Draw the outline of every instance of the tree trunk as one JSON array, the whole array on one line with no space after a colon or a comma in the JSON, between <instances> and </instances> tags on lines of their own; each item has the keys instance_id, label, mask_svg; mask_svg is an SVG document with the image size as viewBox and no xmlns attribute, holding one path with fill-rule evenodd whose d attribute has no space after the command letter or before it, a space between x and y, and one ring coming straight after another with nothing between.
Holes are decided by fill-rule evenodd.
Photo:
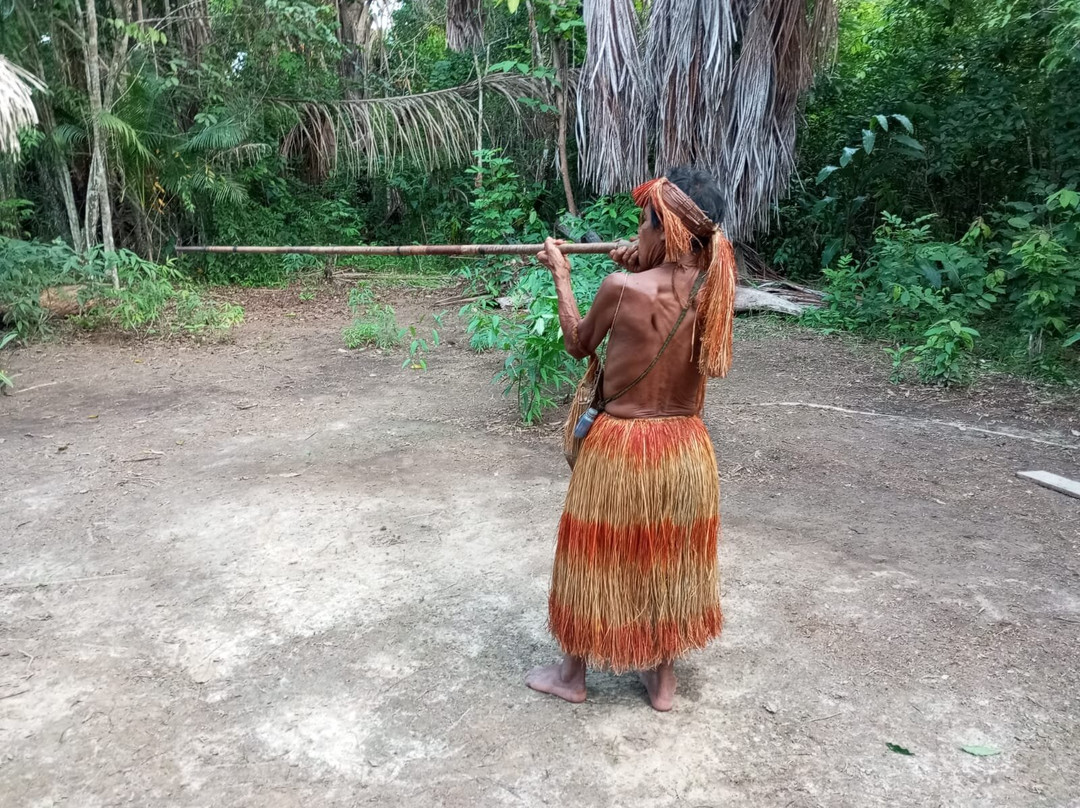
<instances>
[{"instance_id":1,"label":"tree trunk","mask_svg":"<svg viewBox=\"0 0 1080 808\"><path fill-rule=\"evenodd\" d=\"M87 200L86 221L84 233L87 248L94 245L99 218L101 227L101 242L107 252L115 252L112 216L112 208L107 179L107 159L104 133L101 121L103 111L102 100L102 84L97 19L97 13L93 0L87 0L85 15L80 2L76 1L76 9L84 24L85 36L84 53L85 57L87 85L90 104L92 143L92 155ZM115 265L112 266L112 281L115 289L120 287Z\"/></svg>"},{"instance_id":2,"label":"tree trunk","mask_svg":"<svg viewBox=\"0 0 1080 808\"><path fill-rule=\"evenodd\" d=\"M476 145L477 171L473 185L478 188L483 184L483 159L482 155L483 143L484 101L483 76L476 51L473 52L474 63L477 79L477 87L478 103L477 112Z\"/></svg>"},{"instance_id":3,"label":"tree trunk","mask_svg":"<svg viewBox=\"0 0 1080 808\"><path fill-rule=\"evenodd\" d=\"M337 0L339 27L339 39L346 49L342 59L342 74L345 78L355 80L359 78L364 85L366 94L366 77L370 69L373 23L371 12L371 0Z\"/></svg>"},{"instance_id":4,"label":"tree trunk","mask_svg":"<svg viewBox=\"0 0 1080 808\"><path fill-rule=\"evenodd\" d=\"M65 210L69 229L70 242L74 250L81 251L84 244L82 231L69 167L55 140L55 116L51 103L51 96L41 96L37 99L41 125L48 142L46 150L48 166L47 170L51 172ZM34 42L33 51L37 67L37 76L43 80L46 74L41 55ZM22 22L27 23L28 19L24 17Z\"/></svg>"},{"instance_id":5,"label":"tree trunk","mask_svg":"<svg viewBox=\"0 0 1080 808\"><path fill-rule=\"evenodd\" d=\"M544 63L539 34L537 26L534 6L531 0L526 0L526 4L534 66L539 67L543 67Z\"/></svg>"},{"instance_id":6,"label":"tree trunk","mask_svg":"<svg viewBox=\"0 0 1080 808\"><path fill-rule=\"evenodd\" d=\"M553 56L558 82L556 89L556 104L558 111L558 153L559 167L566 199L567 209L572 216L576 217L580 215L573 192L570 178L567 153L567 123L568 113L565 89L568 78L566 68L566 41L558 38L553 45Z\"/></svg>"},{"instance_id":7,"label":"tree trunk","mask_svg":"<svg viewBox=\"0 0 1080 808\"><path fill-rule=\"evenodd\" d=\"M68 223L70 240L73 248L77 251L81 250L84 242L70 171L66 161L56 144L51 142L48 149L50 168L54 175L64 207ZM53 139L54 122L51 108L48 108L47 116L50 122L45 128L46 137ZM47 108L47 103L42 106Z\"/></svg>"}]
</instances>

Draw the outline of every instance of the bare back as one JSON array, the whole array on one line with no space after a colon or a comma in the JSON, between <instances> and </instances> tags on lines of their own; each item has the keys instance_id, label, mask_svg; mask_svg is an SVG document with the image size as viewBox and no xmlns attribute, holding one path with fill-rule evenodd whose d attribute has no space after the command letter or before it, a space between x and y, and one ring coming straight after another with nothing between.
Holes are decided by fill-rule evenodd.
<instances>
[{"instance_id":1,"label":"bare back","mask_svg":"<svg viewBox=\"0 0 1080 808\"><path fill-rule=\"evenodd\" d=\"M672 264L665 264L647 271L626 275L614 322L610 330L605 367L603 396L615 395L634 380L657 356L692 292L695 276L693 271L679 270ZM704 380L696 365L701 331L696 327L697 307L694 300L674 337L653 369L626 394L606 406L607 413L620 418L660 417L698 414Z\"/></svg>"}]
</instances>

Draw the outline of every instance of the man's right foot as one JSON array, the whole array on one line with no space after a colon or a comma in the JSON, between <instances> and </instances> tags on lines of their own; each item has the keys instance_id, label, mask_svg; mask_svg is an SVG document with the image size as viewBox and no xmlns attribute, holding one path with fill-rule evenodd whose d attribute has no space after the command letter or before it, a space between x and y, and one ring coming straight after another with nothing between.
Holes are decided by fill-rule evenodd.
<instances>
[{"instance_id":1,"label":"man's right foot","mask_svg":"<svg viewBox=\"0 0 1080 808\"><path fill-rule=\"evenodd\" d=\"M676 684L673 668L673 664L669 662L664 664L653 670L641 671L639 675L642 682L645 686L652 706L655 710L663 712L669 711L673 708Z\"/></svg>"},{"instance_id":2,"label":"man's right foot","mask_svg":"<svg viewBox=\"0 0 1080 808\"><path fill-rule=\"evenodd\" d=\"M556 696L572 703L581 703L586 700L585 665L574 660L567 659L562 662L534 668L527 674L525 682L528 687L536 691Z\"/></svg>"}]
</instances>

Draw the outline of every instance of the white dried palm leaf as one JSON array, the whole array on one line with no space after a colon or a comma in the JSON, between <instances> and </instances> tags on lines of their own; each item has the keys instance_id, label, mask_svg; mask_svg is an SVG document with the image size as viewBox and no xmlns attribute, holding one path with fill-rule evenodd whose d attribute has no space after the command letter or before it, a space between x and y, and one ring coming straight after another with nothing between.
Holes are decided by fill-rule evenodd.
<instances>
[{"instance_id":1,"label":"white dried palm leaf","mask_svg":"<svg viewBox=\"0 0 1080 808\"><path fill-rule=\"evenodd\" d=\"M651 100L639 45L640 25L632 0L585 0L584 18L588 43L586 59L579 76L578 99L578 144L582 178L604 194L624 189L645 178L648 171L648 133L651 127Z\"/></svg>"},{"instance_id":2,"label":"white dried palm leaf","mask_svg":"<svg viewBox=\"0 0 1080 808\"><path fill-rule=\"evenodd\" d=\"M703 2L699 0L653 0L647 42L647 65L657 107L656 171L663 171L675 165L708 163L710 156L722 151L722 129L716 125L718 103L727 88L732 70L732 50L736 37L734 10L731 2Z\"/></svg>"},{"instance_id":3,"label":"white dried palm leaf","mask_svg":"<svg viewBox=\"0 0 1080 808\"><path fill-rule=\"evenodd\" d=\"M727 228L730 234L738 238L745 238L759 206L754 202L759 199L767 205L766 193L771 183L769 179L773 169L775 142L771 136L772 110L777 89L774 82L776 69L772 35L771 8L791 0L760 0L750 15L741 38L740 54L735 66L732 83L726 98L727 119L725 123L727 132L722 177L728 196Z\"/></svg>"},{"instance_id":4,"label":"white dried palm leaf","mask_svg":"<svg viewBox=\"0 0 1080 808\"><path fill-rule=\"evenodd\" d=\"M481 46L483 42L483 25L481 11L481 0L447 0L447 15L446 38L447 45L452 51L462 52L475 49Z\"/></svg>"},{"instance_id":5,"label":"white dried palm leaf","mask_svg":"<svg viewBox=\"0 0 1080 808\"><path fill-rule=\"evenodd\" d=\"M349 170L372 175L382 173L402 162L410 162L428 170L470 163L476 140L478 110L475 99L480 86L476 81L453 88L414 95L325 102L277 101L297 112L299 121L284 139L282 150L286 157L304 159L312 176L322 178L343 166ZM483 91L501 96L516 117L522 112L518 99L525 97L546 97L551 88L542 80L518 74L493 74L483 79Z\"/></svg>"},{"instance_id":6,"label":"white dried palm leaf","mask_svg":"<svg viewBox=\"0 0 1080 808\"><path fill-rule=\"evenodd\" d=\"M44 84L30 73L0 56L0 153L9 152L17 157L20 153L19 130L38 124L38 115L32 99L32 90L44 90Z\"/></svg>"},{"instance_id":7,"label":"white dried palm leaf","mask_svg":"<svg viewBox=\"0 0 1080 808\"><path fill-rule=\"evenodd\" d=\"M640 94L649 99L649 108L636 119L656 123L652 137L657 174L675 165L688 164L714 172L729 199L726 227L730 236L745 241L759 228L767 226L769 207L785 193L794 163L796 127L801 100L812 79L814 68L835 53L837 0L652 0L646 42L646 60L649 88ZM588 3L585 7L589 50L580 91L580 106L587 110L599 104L591 95L616 85L624 64L609 57L613 32L588 26ZM601 188L593 162L583 161L582 178L604 192L629 188L641 177L631 151L624 171ZM578 134L586 155L614 140L601 129L587 127ZM621 121L628 104L638 104L636 95L625 102L616 92L601 96L613 121ZM608 73L605 77L588 72L591 64ZM603 9L609 0L596 0Z\"/></svg>"}]
</instances>

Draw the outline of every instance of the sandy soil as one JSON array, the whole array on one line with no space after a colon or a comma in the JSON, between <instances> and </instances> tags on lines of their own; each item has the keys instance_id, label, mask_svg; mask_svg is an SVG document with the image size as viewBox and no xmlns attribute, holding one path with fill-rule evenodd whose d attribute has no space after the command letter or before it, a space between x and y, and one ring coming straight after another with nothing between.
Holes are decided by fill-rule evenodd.
<instances>
[{"instance_id":1,"label":"sandy soil","mask_svg":"<svg viewBox=\"0 0 1080 808\"><path fill-rule=\"evenodd\" d=\"M343 352L339 334L347 319L343 299L326 291L307 303L291 290L243 293L249 319L229 345L92 340L49 343L8 357L22 393L0 400L0 532L0 806L781 806L1080 806L1080 501L1025 483L1014 472L1036 467L1080 478L1080 407L1077 400L993 378L964 393L890 389L879 353L765 321L740 321L736 372L711 388L707 418L722 469L724 637L680 664L680 701L672 714L653 714L635 677L590 673L590 702L573 707L524 689L522 673L557 654L545 628L546 589L555 528L568 476L554 426L524 430L491 378L502 357L468 353L461 324L450 315L426 372L401 369L402 353ZM433 309L438 292L404 295L397 303L404 322ZM782 404L811 403L904 416L888 418ZM979 759L959 747L991 745L1001 754ZM1020 437L959 429L950 421Z\"/></svg>"}]
</instances>

